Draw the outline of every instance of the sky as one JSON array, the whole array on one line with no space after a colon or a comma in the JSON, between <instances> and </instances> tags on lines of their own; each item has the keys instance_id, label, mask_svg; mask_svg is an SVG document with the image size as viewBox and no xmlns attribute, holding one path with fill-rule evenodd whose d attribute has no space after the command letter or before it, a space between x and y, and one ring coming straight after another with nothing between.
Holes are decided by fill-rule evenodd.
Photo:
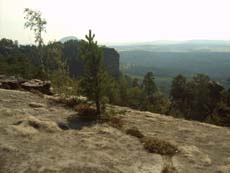
<instances>
[{"instance_id":1,"label":"sky","mask_svg":"<svg viewBox=\"0 0 230 173\"><path fill-rule=\"evenodd\" d=\"M210 40L230 40L230 0L0 0L0 38L6 38L16 40L21 44L30 44L34 42L34 33L28 29L24 28L25 19L24 18L24 8L29 8L34 10L38 10L42 13L42 17L46 19L47 23L46 32L43 36L45 42L58 40L66 36L75 36L80 39L84 39L84 35L87 34L89 29L96 35L96 39L99 43L106 44L117 44L128 43L149 42L159 40L191 40L195 39Z\"/></svg>"}]
</instances>

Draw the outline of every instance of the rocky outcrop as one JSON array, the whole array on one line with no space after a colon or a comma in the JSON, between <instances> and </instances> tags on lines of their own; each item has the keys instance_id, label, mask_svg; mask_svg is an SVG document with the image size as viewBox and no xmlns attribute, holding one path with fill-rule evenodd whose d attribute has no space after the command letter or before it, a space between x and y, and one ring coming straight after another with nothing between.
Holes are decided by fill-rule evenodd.
<instances>
[{"instance_id":1,"label":"rocky outcrop","mask_svg":"<svg viewBox=\"0 0 230 173\"><path fill-rule=\"evenodd\" d=\"M60 125L68 125L68 121L69 117L77 116L75 111L69 108L50 100L50 96L42 98L32 93L14 90L8 90L0 89L0 173L25 173L29 172L36 173L45 173L49 172L64 173L89 173L93 172L98 173L164 173L168 172L173 173L230 173L230 129L213 125L179 119L154 113L137 111L129 108L114 106L107 107L111 112L116 112L116 116L122 118L123 123L122 127L115 128L106 123L83 124L79 121L74 122L78 125L82 127L80 131L69 126L65 126L69 128L61 128ZM154 148L149 153L145 148L142 141L137 136L126 133L128 129L139 129L140 132L149 139L157 140L154 145L159 150L163 145L159 147L155 145L168 144L172 144L179 150L173 155L165 155L164 152L155 152ZM140 138L144 138L141 134Z\"/></svg>"},{"instance_id":2,"label":"rocky outcrop","mask_svg":"<svg viewBox=\"0 0 230 173\"><path fill-rule=\"evenodd\" d=\"M13 76L9 76L1 75L0 78L0 88L7 89L9 89L20 90L20 89L28 91L38 91L44 94L50 95L54 94L53 93L51 85L51 82L49 81L43 81L38 79L26 80L21 78L17 78Z\"/></svg>"},{"instance_id":3,"label":"rocky outcrop","mask_svg":"<svg viewBox=\"0 0 230 173\"><path fill-rule=\"evenodd\" d=\"M64 54L68 61L66 62L68 62L70 74L77 77L82 74L83 74L84 70L84 65L79 55L80 42L76 40L71 40L64 43ZM119 76L119 56L118 52L114 49L112 48L104 47L103 50L103 58L105 66L110 75L111 75L115 78L118 78Z\"/></svg>"},{"instance_id":4,"label":"rocky outcrop","mask_svg":"<svg viewBox=\"0 0 230 173\"><path fill-rule=\"evenodd\" d=\"M34 90L38 91L44 94L50 95L54 94L53 93L51 85L51 82L49 81L44 81L36 79L31 79L33 80L26 81L21 84L21 87L24 89L29 91Z\"/></svg>"},{"instance_id":5,"label":"rocky outcrop","mask_svg":"<svg viewBox=\"0 0 230 173\"><path fill-rule=\"evenodd\" d=\"M117 51L115 49L111 48L104 48L104 62L106 66L109 73L110 74L116 78L120 77L119 76L119 55Z\"/></svg>"}]
</instances>

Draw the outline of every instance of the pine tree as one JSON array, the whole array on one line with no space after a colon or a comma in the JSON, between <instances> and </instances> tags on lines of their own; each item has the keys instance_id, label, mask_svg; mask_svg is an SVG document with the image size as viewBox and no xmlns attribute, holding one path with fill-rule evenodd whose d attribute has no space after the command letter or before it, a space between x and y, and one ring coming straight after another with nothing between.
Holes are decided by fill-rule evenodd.
<instances>
[{"instance_id":1,"label":"pine tree","mask_svg":"<svg viewBox=\"0 0 230 173\"><path fill-rule=\"evenodd\" d=\"M142 86L143 86L143 89L146 96L147 97L149 98L153 96L153 95L157 90L157 88L154 81L154 76L152 72L149 72L145 74Z\"/></svg>"},{"instance_id":2,"label":"pine tree","mask_svg":"<svg viewBox=\"0 0 230 173\"><path fill-rule=\"evenodd\" d=\"M172 111L173 109L173 114L175 114L178 116L186 117L186 115L190 106L192 98L191 97L190 90L192 89L186 84L188 83L185 76L184 76L180 74L176 76L172 81L170 93L170 98L172 102L171 109Z\"/></svg>"},{"instance_id":3,"label":"pine tree","mask_svg":"<svg viewBox=\"0 0 230 173\"><path fill-rule=\"evenodd\" d=\"M182 75L180 74L178 75L173 79L170 92L170 96L173 103L178 104L180 105L184 103L187 96L187 85L186 87L187 82L185 77Z\"/></svg>"},{"instance_id":4,"label":"pine tree","mask_svg":"<svg viewBox=\"0 0 230 173\"><path fill-rule=\"evenodd\" d=\"M102 52L102 48L97 45L97 41L94 41L95 36L89 29L89 34L85 36L86 40L87 41L82 41L81 47L80 50L80 55L83 60L84 64L84 73L80 82L82 89L83 92L89 99L94 101L96 105L97 115L100 116L101 112L101 103L102 99L105 94L106 87L107 83L107 75L104 67L103 60Z\"/></svg>"}]
</instances>

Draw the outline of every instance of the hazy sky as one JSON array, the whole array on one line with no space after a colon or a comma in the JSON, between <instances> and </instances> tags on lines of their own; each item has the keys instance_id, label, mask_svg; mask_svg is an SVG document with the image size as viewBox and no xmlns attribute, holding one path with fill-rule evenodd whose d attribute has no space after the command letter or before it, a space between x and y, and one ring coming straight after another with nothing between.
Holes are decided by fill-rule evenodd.
<instances>
[{"instance_id":1,"label":"hazy sky","mask_svg":"<svg viewBox=\"0 0 230 173\"><path fill-rule=\"evenodd\" d=\"M200 39L221 39L230 40L230 0L0 0L0 38L4 37L19 41L21 43L32 43L34 39L32 32L24 28L24 16L23 12L24 8L28 8L40 10L43 16L47 21L47 31L44 35L45 42L57 40L65 36L73 35L79 38L83 38L90 28L94 32L99 43L114 43L137 42L141 42L159 40L177 40Z\"/></svg>"}]
</instances>

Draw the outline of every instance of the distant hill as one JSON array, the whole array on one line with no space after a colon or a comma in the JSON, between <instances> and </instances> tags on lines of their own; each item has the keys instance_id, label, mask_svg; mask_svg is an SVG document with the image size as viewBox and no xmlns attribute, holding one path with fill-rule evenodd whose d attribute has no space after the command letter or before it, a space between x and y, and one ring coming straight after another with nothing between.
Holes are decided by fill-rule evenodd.
<instances>
[{"instance_id":1,"label":"distant hill","mask_svg":"<svg viewBox=\"0 0 230 173\"><path fill-rule=\"evenodd\" d=\"M186 41L156 41L152 42L140 43L125 45L117 45L111 46L117 49L118 51L122 51L139 50L144 51L163 52L212 52L230 52L230 41L226 40L190 40Z\"/></svg>"},{"instance_id":2,"label":"distant hill","mask_svg":"<svg viewBox=\"0 0 230 173\"><path fill-rule=\"evenodd\" d=\"M64 43L70 40L79 40L77 37L73 36L68 36L61 38L59 41L62 43Z\"/></svg>"},{"instance_id":3,"label":"distant hill","mask_svg":"<svg viewBox=\"0 0 230 173\"><path fill-rule=\"evenodd\" d=\"M197 73L201 73L209 75L213 79L221 83L224 87L229 88L230 84L227 80L230 76L230 42L222 40L188 40L190 41L174 42L166 42L168 41L160 42L154 42L143 44L124 45L114 46L120 55L120 69L123 73L142 79L145 74L149 71L153 71L156 77L156 82L158 87L162 88L162 92L169 93L172 78L178 74L182 74L189 77Z\"/></svg>"}]
</instances>

